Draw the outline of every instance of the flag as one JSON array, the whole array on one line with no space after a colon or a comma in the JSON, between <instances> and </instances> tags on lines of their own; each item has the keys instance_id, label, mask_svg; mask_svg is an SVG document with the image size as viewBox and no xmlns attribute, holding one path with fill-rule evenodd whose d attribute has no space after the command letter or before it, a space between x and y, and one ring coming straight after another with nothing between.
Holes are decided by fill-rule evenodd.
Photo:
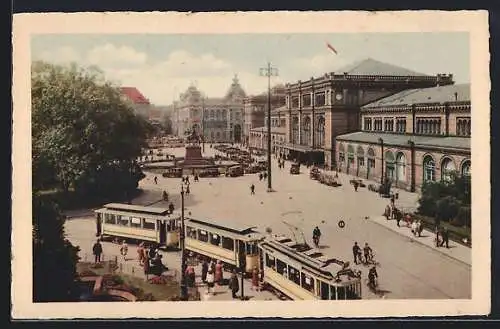
<instances>
[{"instance_id":1,"label":"flag","mask_svg":"<svg viewBox=\"0 0 500 329\"><path fill-rule=\"evenodd\" d=\"M330 43L326 42L327 47L331 50L336 54L337 54L337 51L336 50Z\"/></svg>"}]
</instances>

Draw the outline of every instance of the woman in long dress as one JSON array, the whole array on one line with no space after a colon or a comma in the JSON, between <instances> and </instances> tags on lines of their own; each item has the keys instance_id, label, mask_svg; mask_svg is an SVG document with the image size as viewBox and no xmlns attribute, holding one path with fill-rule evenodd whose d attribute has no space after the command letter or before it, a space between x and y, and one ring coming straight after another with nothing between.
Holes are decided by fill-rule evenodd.
<instances>
[{"instance_id":1,"label":"woman in long dress","mask_svg":"<svg viewBox=\"0 0 500 329\"><path fill-rule=\"evenodd\" d=\"M222 264L221 264L220 260L218 260L216 265L215 266L215 276L214 280L220 285L222 284L223 276L222 268Z\"/></svg>"}]
</instances>

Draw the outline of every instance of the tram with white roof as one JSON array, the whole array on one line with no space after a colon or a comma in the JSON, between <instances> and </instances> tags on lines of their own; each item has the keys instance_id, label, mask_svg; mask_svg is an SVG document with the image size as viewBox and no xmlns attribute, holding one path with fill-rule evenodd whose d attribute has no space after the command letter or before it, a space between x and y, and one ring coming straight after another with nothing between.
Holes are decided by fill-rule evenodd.
<instances>
[{"instance_id":1,"label":"tram with white roof","mask_svg":"<svg viewBox=\"0 0 500 329\"><path fill-rule=\"evenodd\" d=\"M274 236L259 244L262 266L264 274L263 281L292 300L350 300L361 299L361 272L349 269L349 263L333 258L328 258L317 249L309 247L306 243L299 243L284 236Z\"/></svg>"},{"instance_id":2,"label":"tram with white roof","mask_svg":"<svg viewBox=\"0 0 500 329\"><path fill-rule=\"evenodd\" d=\"M246 273L251 273L254 267L260 268L258 244L265 239L263 235L256 231L254 227L247 225L238 225L233 223L201 219L185 218L185 248L194 253L212 259L216 259L233 268L244 268Z\"/></svg>"},{"instance_id":3,"label":"tram with white roof","mask_svg":"<svg viewBox=\"0 0 500 329\"><path fill-rule=\"evenodd\" d=\"M161 246L170 247L178 247L180 235L180 216L170 212L168 208L133 205L117 203L108 203L101 208L94 211L96 215L96 236L103 238L122 238L140 241L151 242Z\"/></svg>"}]
</instances>

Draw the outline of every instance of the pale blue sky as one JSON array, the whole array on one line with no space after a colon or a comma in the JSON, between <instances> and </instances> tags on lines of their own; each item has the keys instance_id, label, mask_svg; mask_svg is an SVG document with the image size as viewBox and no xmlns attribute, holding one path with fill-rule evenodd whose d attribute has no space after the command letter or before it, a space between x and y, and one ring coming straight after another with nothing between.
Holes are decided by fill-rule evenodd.
<instances>
[{"instance_id":1,"label":"pale blue sky","mask_svg":"<svg viewBox=\"0 0 500 329\"><path fill-rule=\"evenodd\" d=\"M370 57L377 60L427 74L452 73L457 83L470 82L469 63L469 33L449 33L361 33L323 34L262 34L212 35L150 34L113 35L67 34L38 35L32 38L32 54L34 59L43 59L59 63L75 61L83 65L92 64L100 66L109 78L125 85L138 87L145 96L158 105L168 104L180 92L193 82L209 96L219 97L225 94L234 74L238 74L241 84L249 94L261 93L266 87L266 80L259 76L259 68L265 66L268 59L279 69L280 77L273 82L293 82L324 74L352 62ZM327 49L325 42L332 44L338 52L337 56Z\"/></svg>"}]
</instances>

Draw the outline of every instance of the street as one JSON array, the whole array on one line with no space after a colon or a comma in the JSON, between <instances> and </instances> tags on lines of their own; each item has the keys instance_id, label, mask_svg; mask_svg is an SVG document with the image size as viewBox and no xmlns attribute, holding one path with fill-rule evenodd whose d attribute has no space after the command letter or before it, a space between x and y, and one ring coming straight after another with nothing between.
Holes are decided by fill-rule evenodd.
<instances>
[{"instance_id":1,"label":"street","mask_svg":"<svg viewBox=\"0 0 500 329\"><path fill-rule=\"evenodd\" d=\"M275 192L266 192L267 180L260 181L257 174L234 178L202 178L196 183L190 177L190 194L185 197L186 217L232 221L256 226L263 234L268 227L275 233L286 234L300 241L303 234L308 243L312 244L312 230L317 225L322 230L321 247L323 253L353 263L352 248L355 241L362 247L367 241L375 253L375 258L380 264L377 270L379 275L379 288L386 299L462 299L471 298L471 266L423 245L374 222L370 218L380 216L389 201L364 188L359 188L356 193L343 173L339 177L343 185L339 187L327 187L309 178L309 170L303 166L299 175L289 175L290 163L286 163L285 169L279 169L273 157L272 185ZM158 184L153 183L155 174L147 173L147 177L139 183L144 192L133 204L146 204L159 200L163 189L167 191L176 208L180 209L180 179L158 177ZM69 239L82 247L82 253L89 253L95 235L93 219L76 216L67 221L66 230ZM399 190L399 197L395 206L406 208L416 207L418 195ZM381 298L364 287L363 298L371 299ZM362 271L364 283L369 268L362 265L352 265ZM118 246L105 244L104 253L114 253ZM177 253L170 253L166 260L169 265L176 262ZM185 149L179 148L168 151L182 156ZM214 150L207 145L204 156L211 156ZM255 184L255 195L250 195L250 184ZM136 257L135 250L130 249L130 257ZM342 219L346 227L340 228L338 223ZM160 202L154 206L167 204Z\"/></svg>"}]
</instances>

